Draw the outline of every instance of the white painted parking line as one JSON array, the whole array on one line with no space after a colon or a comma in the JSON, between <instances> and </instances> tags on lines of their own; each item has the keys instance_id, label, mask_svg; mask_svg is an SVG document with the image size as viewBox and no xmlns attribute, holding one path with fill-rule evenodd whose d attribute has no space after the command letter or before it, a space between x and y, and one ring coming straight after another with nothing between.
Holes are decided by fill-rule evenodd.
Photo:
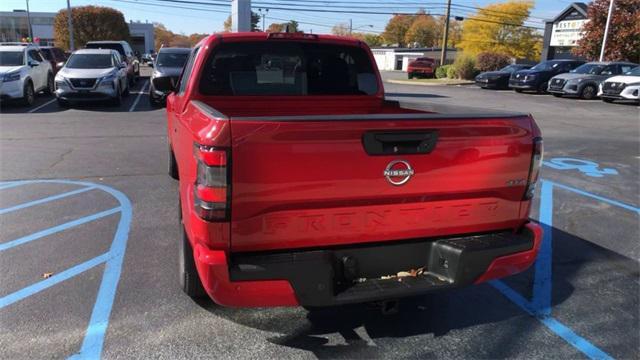
<instances>
[{"instance_id":1,"label":"white painted parking line","mask_svg":"<svg viewBox=\"0 0 640 360\"><path fill-rule=\"evenodd\" d=\"M145 92L146 94L146 88L149 82L149 80L146 80L144 86L143 84L142 90L137 93L138 95L135 100L131 107L130 106L129 112L130 112L134 111L141 97Z\"/></svg>"},{"instance_id":2,"label":"white painted parking line","mask_svg":"<svg viewBox=\"0 0 640 360\"><path fill-rule=\"evenodd\" d=\"M51 100L35 108L28 111L28 113L33 113L56 101L55 97L54 99Z\"/></svg>"}]
</instances>

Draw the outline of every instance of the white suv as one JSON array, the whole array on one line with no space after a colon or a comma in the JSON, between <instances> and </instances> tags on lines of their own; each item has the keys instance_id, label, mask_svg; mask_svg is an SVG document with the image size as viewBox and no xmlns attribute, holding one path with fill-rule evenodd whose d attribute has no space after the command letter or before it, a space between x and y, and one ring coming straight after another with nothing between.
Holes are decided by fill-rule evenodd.
<instances>
[{"instance_id":1,"label":"white suv","mask_svg":"<svg viewBox=\"0 0 640 360\"><path fill-rule=\"evenodd\" d=\"M640 104L640 66L639 66L621 75L609 78L600 84L598 96L600 96L603 101L608 102L612 102L616 100L634 101Z\"/></svg>"},{"instance_id":2,"label":"white suv","mask_svg":"<svg viewBox=\"0 0 640 360\"><path fill-rule=\"evenodd\" d=\"M41 91L52 94L55 89L53 72L50 63L43 58L37 46L31 44L11 45L3 45L0 45L0 100L19 99L23 105L29 105L33 104L35 98L35 94Z\"/></svg>"}]
</instances>

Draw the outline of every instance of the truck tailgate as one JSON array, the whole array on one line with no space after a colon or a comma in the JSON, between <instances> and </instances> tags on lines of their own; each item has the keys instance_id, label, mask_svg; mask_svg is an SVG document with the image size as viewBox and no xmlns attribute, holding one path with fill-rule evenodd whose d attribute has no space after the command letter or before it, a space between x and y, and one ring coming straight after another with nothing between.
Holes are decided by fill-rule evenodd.
<instances>
[{"instance_id":1,"label":"truck tailgate","mask_svg":"<svg viewBox=\"0 0 640 360\"><path fill-rule=\"evenodd\" d=\"M520 207L525 190L532 153L532 125L529 116L494 116L392 115L356 115L265 118L231 118L232 148L231 251L250 251L332 246L370 242L403 240L455 234L478 233L502 229L512 229L521 225ZM421 145L420 153L411 153Z\"/></svg>"}]
</instances>

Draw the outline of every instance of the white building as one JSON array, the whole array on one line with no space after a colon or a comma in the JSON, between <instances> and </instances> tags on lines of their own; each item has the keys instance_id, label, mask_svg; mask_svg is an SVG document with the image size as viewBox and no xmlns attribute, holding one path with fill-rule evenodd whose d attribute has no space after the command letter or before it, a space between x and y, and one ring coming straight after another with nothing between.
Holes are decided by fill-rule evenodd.
<instances>
[{"instance_id":1,"label":"white building","mask_svg":"<svg viewBox=\"0 0 640 360\"><path fill-rule=\"evenodd\" d=\"M396 70L406 71L409 62L419 57L429 57L434 59L439 62L441 54L441 48L386 48L371 48L372 52L379 70L387 71ZM446 63L452 63L455 59L458 50L450 47L447 51Z\"/></svg>"},{"instance_id":2,"label":"white building","mask_svg":"<svg viewBox=\"0 0 640 360\"><path fill-rule=\"evenodd\" d=\"M27 12L19 10L15 10L12 12L0 12L0 41L5 42L19 41L29 36ZM30 12L30 16L33 39L40 38L39 46L49 46L54 45L53 22L57 13L39 12ZM152 23L131 22L128 24L130 33L130 44L134 50L144 53L151 49L154 49L154 28Z\"/></svg>"}]
</instances>

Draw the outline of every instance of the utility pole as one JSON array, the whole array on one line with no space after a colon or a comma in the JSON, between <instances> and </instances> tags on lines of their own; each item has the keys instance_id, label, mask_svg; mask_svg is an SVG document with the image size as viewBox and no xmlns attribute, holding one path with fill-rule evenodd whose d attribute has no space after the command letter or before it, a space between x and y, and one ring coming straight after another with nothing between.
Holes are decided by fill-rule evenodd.
<instances>
[{"instance_id":1,"label":"utility pole","mask_svg":"<svg viewBox=\"0 0 640 360\"><path fill-rule=\"evenodd\" d=\"M73 26L71 8L70 4L70 0L67 0L67 17L68 23L69 41L70 51L74 51L75 50L74 43L74 39Z\"/></svg>"},{"instance_id":2,"label":"utility pole","mask_svg":"<svg viewBox=\"0 0 640 360\"><path fill-rule=\"evenodd\" d=\"M450 11L451 5L451 0L448 0L446 13L445 20L443 39L443 40L441 48L441 59L440 66L444 65L446 59L447 49L448 38L449 26Z\"/></svg>"},{"instance_id":3,"label":"utility pole","mask_svg":"<svg viewBox=\"0 0 640 360\"><path fill-rule=\"evenodd\" d=\"M603 61L604 60L606 45L608 34L609 29L613 11L614 1L615 0L610 0L609 12L608 13L607 20L605 28L603 40L599 61Z\"/></svg>"},{"instance_id":4,"label":"utility pole","mask_svg":"<svg viewBox=\"0 0 640 360\"><path fill-rule=\"evenodd\" d=\"M28 23L28 35L31 40L32 42L33 40L32 27L30 18L29 1L30 0L26 0L27 19Z\"/></svg>"},{"instance_id":5,"label":"utility pole","mask_svg":"<svg viewBox=\"0 0 640 360\"><path fill-rule=\"evenodd\" d=\"M268 14L269 10L268 8L264 9L260 8L258 10L261 16L262 20L262 29L263 33L265 31L265 27L266 15Z\"/></svg>"},{"instance_id":6,"label":"utility pole","mask_svg":"<svg viewBox=\"0 0 640 360\"><path fill-rule=\"evenodd\" d=\"M352 20L350 17L349 22L349 34L351 37L353 28Z\"/></svg>"}]
</instances>

